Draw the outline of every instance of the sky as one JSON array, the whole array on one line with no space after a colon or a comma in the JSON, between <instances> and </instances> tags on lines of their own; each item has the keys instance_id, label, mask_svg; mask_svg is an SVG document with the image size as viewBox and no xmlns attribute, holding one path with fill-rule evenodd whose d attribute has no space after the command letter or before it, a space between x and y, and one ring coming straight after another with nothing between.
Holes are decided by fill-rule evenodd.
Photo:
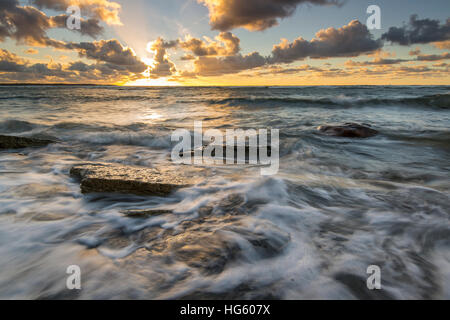
<instances>
[{"instance_id":1,"label":"sky","mask_svg":"<svg viewBox=\"0 0 450 320\"><path fill-rule=\"evenodd\" d=\"M234 86L275 85L450 85L450 1L444 0L163 0L0 0L0 83L80 83L130 85L230 85ZM379 29L373 29L374 15L366 9L374 4L380 8ZM67 28L78 17L76 11L67 11L69 7L79 8L79 28Z\"/></svg>"}]
</instances>

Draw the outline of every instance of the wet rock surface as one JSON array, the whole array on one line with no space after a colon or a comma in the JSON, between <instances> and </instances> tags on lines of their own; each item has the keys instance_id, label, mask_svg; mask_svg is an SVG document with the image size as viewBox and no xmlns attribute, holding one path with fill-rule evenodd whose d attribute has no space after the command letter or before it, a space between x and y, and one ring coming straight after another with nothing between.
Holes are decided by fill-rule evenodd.
<instances>
[{"instance_id":1,"label":"wet rock surface","mask_svg":"<svg viewBox=\"0 0 450 320\"><path fill-rule=\"evenodd\" d=\"M367 138L375 136L379 133L377 130L371 128L370 125L363 124L363 125L355 123L347 123L340 126L322 126L318 127L319 131L327 135L340 137L357 138Z\"/></svg>"},{"instance_id":2,"label":"wet rock surface","mask_svg":"<svg viewBox=\"0 0 450 320\"><path fill-rule=\"evenodd\" d=\"M81 189L82 193L106 192L142 195L152 195L165 196L177 189L185 186L188 184L173 171L148 168L105 163L87 163L74 166L70 171L71 176L81 180Z\"/></svg>"},{"instance_id":3,"label":"wet rock surface","mask_svg":"<svg viewBox=\"0 0 450 320\"><path fill-rule=\"evenodd\" d=\"M290 241L290 235L271 224L263 224L259 225L258 231L253 230L252 225L253 221L241 216L226 215L222 216L209 216L183 222L174 229L167 229L151 228L141 231L138 239L142 247L120 261L127 268L136 269L135 272L142 272L144 267L156 262L172 265L186 265L191 269L209 275L221 273L228 265L237 261L244 261L248 259L266 259L280 254Z\"/></svg>"},{"instance_id":4,"label":"wet rock surface","mask_svg":"<svg viewBox=\"0 0 450 320\"><path fill-rule=\"evenodd\" d=\"M125 210L121 211L122 214L128 217L135 218L145 218L155 216L174 213L170 210L158 209L142 209L140 210Z\"/></svg>"},{"instance_id":5,"label":"wet rock surface","mask_svg":"<svg viewBox=\"0 0 450 320\"><path fill-rule=\"evenodd\" d=\"M45 140L33 138L27 138L23 137L11 136L0 135L0 150L5 149L19 149L33 147L43 147L48 145L50 144L55 142L50 140Z\"/></svg>"}]
</instances>

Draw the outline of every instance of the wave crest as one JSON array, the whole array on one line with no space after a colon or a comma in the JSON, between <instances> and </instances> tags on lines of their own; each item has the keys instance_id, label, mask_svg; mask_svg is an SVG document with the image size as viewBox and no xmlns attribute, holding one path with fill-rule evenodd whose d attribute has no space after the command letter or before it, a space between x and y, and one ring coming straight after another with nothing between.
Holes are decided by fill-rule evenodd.
<instances>
[{"instance_id":1,"label":"wave crest","mask_svg":"<svg viewBox=\"0 0 450 320\"><path fill-rule=\"evenodd\" d=\"M450 94L436 94L417 97L405 98L406 97L385 99L377 98L367 98L343 96L342 95L331 98L329 97L321 97L317 98L309 97L302 97L298 98L292 97L269 97L263 98L243 97L207 100L208 104L236 106L248 105L249 106L254 106L271 104L300 105L327 106L335 106L339 107L344 106L352 107L371 106L386 105L390 106L394 105L424 107L429 107L442 109L446 109L450 108Z\"/></svg>"}]
</instances>

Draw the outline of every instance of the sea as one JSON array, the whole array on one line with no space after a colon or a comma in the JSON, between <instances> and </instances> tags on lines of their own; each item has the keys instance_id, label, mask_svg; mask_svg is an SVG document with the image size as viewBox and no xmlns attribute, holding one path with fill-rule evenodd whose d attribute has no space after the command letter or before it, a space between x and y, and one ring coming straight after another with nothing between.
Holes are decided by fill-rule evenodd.
<instances>
[{"instance_id":1,"label":"sea","mask_svg":"<svg viewBox=\"0 0 450 320\"><path fill-rule=\"evenodd\" d=\"M0 299L394 299L450 299L450 86L316 86L294 87L135 87L71 85L2 85L0 89L0 134L54 140L48 147L0 151ZM200 121L206 129L279 130L279 170L274 175L262 175L259 164L177 164L172 161L173 133L179 129L194 131L194 123ZM192 183L165 196L110 193L81 194L79 181L70 176L70 168L81 163L109 163L160 169L192 177ZM365 139L326 136L316 128L322 125L341 125L347 123L367 124L380 133ZM129 216L123 213L132 210L158 210L156 215ZM70 287L74 270L78 270L80 290ZM378 281L379 287L371 286L372 281Z\"/></svg>"}]
</instances>

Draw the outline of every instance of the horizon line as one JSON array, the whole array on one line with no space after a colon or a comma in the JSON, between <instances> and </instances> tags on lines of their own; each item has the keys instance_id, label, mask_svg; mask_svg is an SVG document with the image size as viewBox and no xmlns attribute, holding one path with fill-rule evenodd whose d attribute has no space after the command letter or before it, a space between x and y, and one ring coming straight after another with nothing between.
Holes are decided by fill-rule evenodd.
<instances>
[{"instance_id":1,"label":"horizon line","mask_svg":"<svg viewBox=\"0 0 450 320\"><path fill-rule=\"evenodd\" d=\"M450 86L450 84L382 84L337 84L309 85L173 85L169 86L159 85L130 85L108 84L75 83L0 83L0 86L92 86L92 87L96 86L101 87L101 86L120 87L136 87L153 88L151 87L160 88L169 88L192 87L259 87L263 88L278 87L329 87L333 86L338 87L347 87L368 86L377 87L386 86L390 86L394 87L399 86L404 86L415 87L413 86L427 87Z\"/></svg>"}]
</instances>

